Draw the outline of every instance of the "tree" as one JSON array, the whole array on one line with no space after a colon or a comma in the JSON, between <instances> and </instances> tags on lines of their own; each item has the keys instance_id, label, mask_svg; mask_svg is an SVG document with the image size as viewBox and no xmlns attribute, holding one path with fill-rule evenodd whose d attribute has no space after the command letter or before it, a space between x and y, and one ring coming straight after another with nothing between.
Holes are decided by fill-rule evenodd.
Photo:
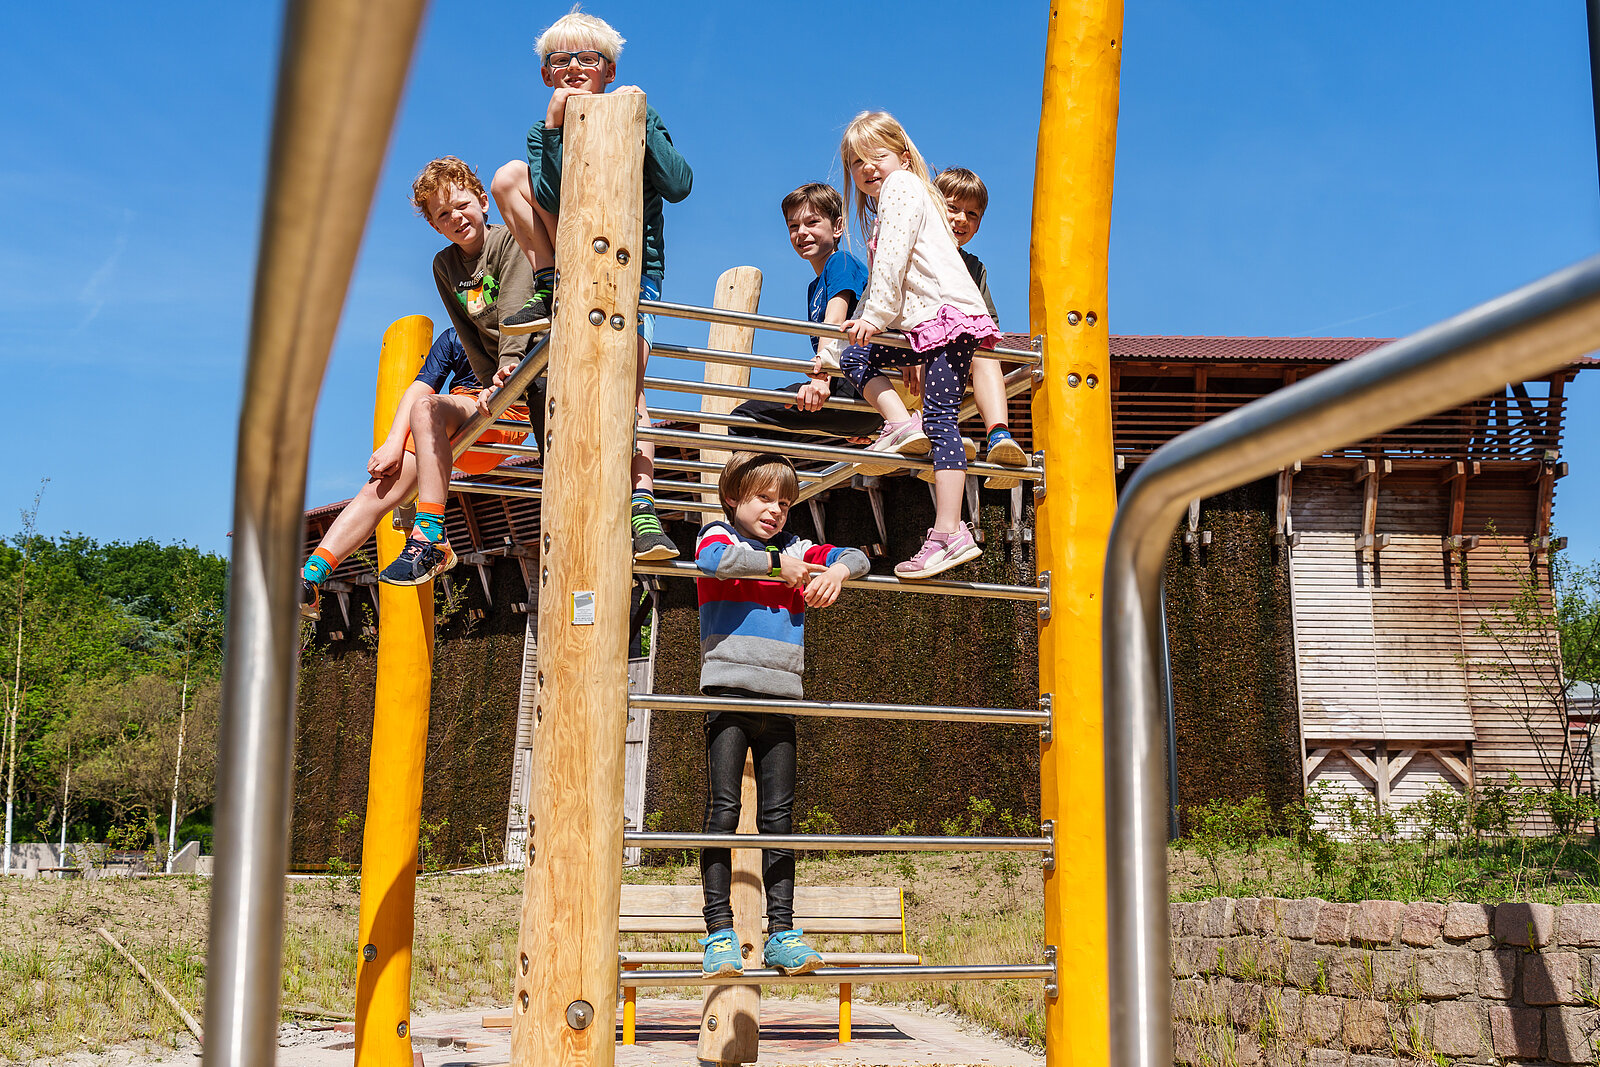
<instances>
[{"instance_id":1,"label":"tree","mask_svg":"<svg viewBox=\"0 0 1600 1067\"><path fill-rule=\"evenodd\" d=\"M9 875L11 871L13 818L16 777L18 717L23 693L23 676L24 606L26 597L28 565L30 561L29 548L34 540L37 516L47 479L41 482L30 510L23 512L23 539L25 547L17 576L16 651L13 681L7 702L4 738L7 773L5 812L3 873Z\"/></svg>"}]
</instances>

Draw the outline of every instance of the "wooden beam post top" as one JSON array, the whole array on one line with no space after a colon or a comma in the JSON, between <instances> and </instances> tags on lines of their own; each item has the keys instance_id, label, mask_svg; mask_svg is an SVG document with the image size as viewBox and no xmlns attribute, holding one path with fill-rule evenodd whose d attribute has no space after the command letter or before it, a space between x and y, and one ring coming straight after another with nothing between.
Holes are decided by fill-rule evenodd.
<instances>
[{"instance_id":1,"label":"wooden beam post top","mask_svg":"<svg viewBox=\"0 0 1600 1067\"><path fill-rule=\"evenodd\" d=\"M624 747L627 712L627 626L631 569L629 445L635 424L636 320L641 263L645 97L639 93L571 97L564 120L564 158L556 259L562 275L561 302L552 325L542 523L545 551L538 567L540 676L534 730L530 833L518 953L513 961L512 1062L522 1067L611 1067L613 1053L623 820Z\"/></svg>"},{"instance_id":2,"label":"wooden beam post top","mask_svg":"<svg viewBox=\"0 0 1600 1067\"><path fill-rule=\"evenodd\" d=\"M763 277L760 270L752 266L736 266L719 275L714 291L713 308L755 313L758 309ZM752 352L755 330L749 327L715 323L710 325L707 345L710 349L748 353ZM750 367L708 361L704 366L704 381L709 384L744 387L749 385ZM701 412L725 414L732 412L742 401L733 397L702 395ZM702 449L699 459L712 463L725 463L732 452L718 449ZM699 426L702 433L728 434L730 427L716 423L704 423ZM715 486L718 475L702 471L701 481ZM705 503L715 503L720 499L716 491L702 493Z\"/></svg>"}]
</instances>

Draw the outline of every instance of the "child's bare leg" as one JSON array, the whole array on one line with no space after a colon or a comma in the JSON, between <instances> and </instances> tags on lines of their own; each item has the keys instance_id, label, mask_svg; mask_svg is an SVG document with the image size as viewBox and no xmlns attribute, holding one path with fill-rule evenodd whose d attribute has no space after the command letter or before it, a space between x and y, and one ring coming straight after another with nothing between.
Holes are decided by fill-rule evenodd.
<instances>
[{"instance_id":1,"label":"child's bare leg","mask_svg":"<svg viewBox=\"0 0 1600 1067\"><path fill-rule=\"evenodd\" d=\"M373 532L383 515L398 505L410 491L416 481L417 465L415 457L409 452L404 452L398 472L369 480L332 523L319 546L336 560L342 561L359 548Z\"/></svg>"},{"instance_id":2,"label":"child's bare leg","mask_svg":"<svg viewBox=\"0 0 1600 1067\"><path fill-rule=\"evenodd\" d=\"M655 443L641 440L637 442L631 465L631 482L634 491L653 493ZM644 381L651 349L643 337L637 337L636 382L636 402L637 426L641 429L647 429L650 425L644 389Z\"/></svg>"},{"instance_id":3,"label":"child's bare leg","mask_svg":"<svg viewBox=\"0 0 1600 1067\"><path fill-rule=\"evenodd\" d=\"M905 421L910 415L901 398L889 380L881 375L876 375L867 381L861 391L863 396L883 417L886 423L897 423Z\"/></svg>"},{"instance_id":4,"label":"child's bare leg","mask_svg":"<svg viewBox=\"0 0 1600 1067\"><path fill-rule=\"evenodd\" d=\"M447 500L449 476L452 465L452 436L476 413L475 400L472 396L434 394L420 398L413 407L411 417L411 431L416 452L418 497L419 504L444 505ZM415 529L412 536L425 539L422 533Z\"/></svg>"},{"instance_id":5,"label":"child's bare leg","mask_svg":"<svg viewBox=\"0 0 1600 1067\"><path fill-rule=\"evenodd\" d=\"M490 186L491 194L504 220L533 269L537 272L554 266L554 216L540 208L533 195L527 162L514 160L497 169Z\"/></svg>"},{"instance_id":6,"label":"child's bare leg","mask_svg":"<svg viewBox=\"0 0 1600 1067\"><path fill-rule=\"evenodd\" d=\"M971 368L971 385L978 412L984 423L986 430L1008 423L1008 403L1005 393L1003 368L998 360L982 357L974 357Z\"/></svg>"},{"instance_id":7,"label":"child's bare leg","mask_svg":"<svg viewBox=\"0 0 1600 1067\"><path fill-rule=\"evenodd\" d=\"M960 528L962 501L965 487L966 471L958 469L943 469L934 471L935 505L934 531L941 533L952 533Z\"/></svg>"}]
</instances>

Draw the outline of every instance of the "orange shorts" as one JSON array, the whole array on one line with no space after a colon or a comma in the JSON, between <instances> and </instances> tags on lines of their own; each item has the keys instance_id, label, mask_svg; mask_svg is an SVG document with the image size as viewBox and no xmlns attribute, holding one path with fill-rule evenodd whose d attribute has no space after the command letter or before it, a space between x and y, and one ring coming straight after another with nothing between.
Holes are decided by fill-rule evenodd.
<instances>
[{"instance_id":1,"label":"orange shorts","mask_svg":"<svg viewBox=\"0 0 1600 1067\"><path fill-rule=\"evenodd\" d=\"M454 469L465 474L476 475L488 472L510 457L499 453L470 449L455 460ZM479 443L502 444L521 444L528 434L491 428L478 437ZM527 407L521 404L514 404L503 413L502 418L517 421L528 421L529 415ZM453 388L450 394L476 397L478 391L466 388ZM408 432L405 450L415 454L414 444Z\"/></svg>"}]
</instances>

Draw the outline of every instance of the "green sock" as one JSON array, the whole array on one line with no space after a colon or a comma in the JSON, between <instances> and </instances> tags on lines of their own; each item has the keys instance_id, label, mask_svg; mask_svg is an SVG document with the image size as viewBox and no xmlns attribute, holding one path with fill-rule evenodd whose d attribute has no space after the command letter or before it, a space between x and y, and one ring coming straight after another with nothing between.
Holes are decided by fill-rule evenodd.
<instances>
[{"instance_id":1,"label":"green sock","mask_svg":"<svg viewBox=\"0 0 1600 1067\"><path fill-rule=\"evenodd\" d=\"M660 521L655 512L654 499L651 492L641 490L633 493L631 507L631 523L633 532L636 536L642 534L665 534Z\"/></svg>"}]
</instances>

